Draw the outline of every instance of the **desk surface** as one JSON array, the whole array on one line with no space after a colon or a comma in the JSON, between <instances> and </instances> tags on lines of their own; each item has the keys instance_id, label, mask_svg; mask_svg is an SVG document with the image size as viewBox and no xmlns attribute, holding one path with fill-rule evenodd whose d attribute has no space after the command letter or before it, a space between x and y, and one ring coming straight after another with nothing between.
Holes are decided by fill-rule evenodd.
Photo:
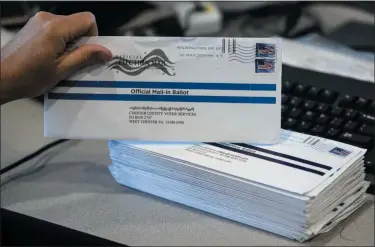
<instances>
[{"instance_id":1,"label":"desk surface","mask_svg":"<svg viewBox=\"0 0 375 247\"><path fill-rule=\"evenodd\" d=\"M77 145L62 153L53 159L41 170L33 174L18 179L4 186L1 195L1 206L11 210L92 234L118 242L130 245L241 245L278 245L295 246L301 244L275 235L176 204L120 186L112 178L107 169L109 162L107 146L106 141L82 141ZM1 122L2 132L1 139L2 167L21 156L33 151L50 140L43 138L43 108L28 100L22 100L1 107L2 114ZM317 237L311 241L302 245L308 246L336 245L349 246L374 246L374 198L370 196L370 201L358 211L329 233Z\"/></svg>"}]
</instances>

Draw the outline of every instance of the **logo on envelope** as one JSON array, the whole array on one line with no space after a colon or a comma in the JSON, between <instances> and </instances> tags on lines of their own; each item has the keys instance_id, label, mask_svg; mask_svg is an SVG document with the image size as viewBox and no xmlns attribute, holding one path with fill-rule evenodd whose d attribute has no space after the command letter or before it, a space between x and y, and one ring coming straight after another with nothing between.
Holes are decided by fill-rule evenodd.
<instances>
[{"instance_id":1,"label":"logo on envelope","mask_svg":"<svg viewBox=\"0 0 375 247\"><path fill-rule=\"evenodd\" d=\"M336 147L334 148L333 149L329 151L331 153L339 156L344 157L348 156L351 152L342 148Z\"/></svg>"},{"instance_id":2,"label":"logo on envelope","mask_svg":"<svg viewBox=\"0 0 375 247\"><path fill-rule=\"evenodd\" d=\"M144 56L138 55L132 55L114 56L110 62L107 68L111 70L115 70L122 73L132 76L136 76L139 75L146 70L158 70L169 76L174 76L175 74L173 66L174 66L174 63L170 61L166 54L165 54L163 50L159 49L155 49L150 52Z\"/></svg>"},{"instance_id":3,"label":"logo on envelope","mask_svg":"<svg viewBox=\"0 0 375 247\"><path fill-rule=\"evenodd\" d=\"M275 71L275 60L265 59L256 59L255 62L255 69L256 73L274 73Z\"/></svg>"},{"instance_id":4,"label":"logo on envelope","mask_svg":"<svg viewBox=\"0 0 375 247\"><path fill-rule=\"evenodd\" d=\"M272 58L276 57L275 56L276 49L275 44L257 43L256 46L256 57Z\"/></svg>"}]
</instances>

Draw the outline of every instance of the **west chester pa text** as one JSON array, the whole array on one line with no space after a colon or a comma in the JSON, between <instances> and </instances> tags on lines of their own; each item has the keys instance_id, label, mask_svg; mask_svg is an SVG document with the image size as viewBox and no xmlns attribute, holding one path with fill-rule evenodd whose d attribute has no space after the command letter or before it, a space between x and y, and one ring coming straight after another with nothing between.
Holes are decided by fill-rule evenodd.
<instances>
[{"instance_id":1,"label":"west chester pa text","mask_svg":"<svg viewBox=\"0 0 375 247\"><path fill-rule=\"evenodd\" d=\"M187 90L177 90L159 89L131 89L131 93L134 94L138 94L155 95L153 94L160 95L189 95L189 91Z\"/></svg>"}]
</instances>

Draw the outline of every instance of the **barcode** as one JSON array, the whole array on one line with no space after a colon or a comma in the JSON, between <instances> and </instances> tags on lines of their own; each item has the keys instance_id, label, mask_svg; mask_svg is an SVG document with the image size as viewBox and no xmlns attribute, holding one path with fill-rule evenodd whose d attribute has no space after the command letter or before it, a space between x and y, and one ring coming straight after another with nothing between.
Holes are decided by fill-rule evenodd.
<instances>
[{"instance_id":1,"label":"barcode","mask_svg":"<svg viewBox=\"0 0 375 247\"><path fill-rule=\"evenodd\" d=\"M233 54L236 53L236 39L227 39L227 42L225 38L223 38L222 41L222 53L227 53L225 52L229 53L231 52L231 48L232 48L232 52ZM227 51L226 48L226 43L227 45Z\"/></svg>"},{"instance_id":2,"label":"barcode","mask_svg":"<svg viewBox=\"0 0 375 247\"><path fill-rule=\"evenodd\" d=\"M307 143L309 145L316 150L321 151L325 151L327 147L326 143L324 143L324 142L320 140L322 139L312 137Z\"/></svg>"},{"instance_id":3,"label":"barcode","mask_svg":"<svg viewBox=\"0 0 375 247\"><path fill-rule=\"evenodd\" d=\"M314 145L312 144L319 142L319 139L311 136L309 136L302 142L310 145Z\"/></svg>"},{"instance_id":4,"label":"barcode","mask_svg":"<svg viewBox=\"0 0 375 247\"><path fill-rule=\"evenodd\" d=\"M303 142L304 143L305 143L311 138L313 137L310 136L306 138Z\"/></svg>"},{"instance_id":5,"label":"barcode","mask_svg":"<svg viewBox=\"0 0 375 247\"><path fill-rule=\"evenodd\" d=\"M314 146L320 142L319 138L318 140L315 141L310 145Z\"/></svg>"}]
</instances>

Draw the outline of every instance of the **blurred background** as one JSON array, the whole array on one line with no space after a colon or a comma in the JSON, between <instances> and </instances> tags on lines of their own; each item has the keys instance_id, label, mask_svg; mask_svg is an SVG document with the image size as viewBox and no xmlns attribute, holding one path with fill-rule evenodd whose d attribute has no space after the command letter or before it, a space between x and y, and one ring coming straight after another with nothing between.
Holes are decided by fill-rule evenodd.
<instances>
[{"instance_id":1,"label":"blurred background","mask_svg":"<svg viewBox=\"0 0 375 247\"><path fill-rule=\"evenodd\" d=\"M154 1L118 2L56 1L44 1L40 2L26 1L3 2L1 10L1 23L2 27L13 30L22 27L35 12L43 10L57 14L68 14L81 11L91 11L96 15L101 35L145 35L184 36L197 35L201 36L222 35L224 32L232 36L258 36L281 35L285 37L297 37L307 33L315 32L329 37L347 26L355 26L352 31L357 30L359 34L358 26L374 25L374 2L345 1L341 2L309 2L305 1L299 2L273 2L269 1L235 2L230 1L210 2L162 2Z\"/></svg>"},{"instance_id":2,"label":"blurred background","mask_svg":"<svg viewBox=\"0 0 375 247\"><path fill-rule=\"evenodd\" d=\"M16 31L24 25L32 15L39 11L45 11L64 15L82 11L92 11L97 18L100 34L110 36L126 35L149 36L221 36L254 37L279 36L294 39L313 33L338 42L358 50L370 50L374 41L373 29L374 21L374 2L347 1L343 2L272 2L268 1L258 2L200 2L165 2L151 1L119 2L55 1L47 2L21 1L17 2L1 2L1 27L9 31Z\"/></svg>"}]
</instances>

